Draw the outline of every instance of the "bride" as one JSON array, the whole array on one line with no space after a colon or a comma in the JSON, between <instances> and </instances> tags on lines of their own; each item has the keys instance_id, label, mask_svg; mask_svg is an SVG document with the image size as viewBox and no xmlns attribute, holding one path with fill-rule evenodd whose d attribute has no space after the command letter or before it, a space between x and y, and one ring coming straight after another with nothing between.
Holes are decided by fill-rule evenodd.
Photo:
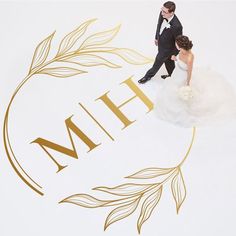
<instances>
[{"instance_id":1,"label":"bride","mask_svg":"<svg viewBox=\"0 0 236 236\"><path fill-rule=\"evenodd\" d=\"M176 56L172 56L171 59L175 61L176 65L175 69L170 77L165 80L162 89L158 91L156 103L154 105L154 111L159 118L184 127L189 127L224 122L233 118L236 118L236 95L232 88L220 74L209 69L199 68L195 68L193 69L194 55L191 50L193 45L187 36L181 35L176 37L176 47L181 52Z\"/></svg>"}]
</instances>

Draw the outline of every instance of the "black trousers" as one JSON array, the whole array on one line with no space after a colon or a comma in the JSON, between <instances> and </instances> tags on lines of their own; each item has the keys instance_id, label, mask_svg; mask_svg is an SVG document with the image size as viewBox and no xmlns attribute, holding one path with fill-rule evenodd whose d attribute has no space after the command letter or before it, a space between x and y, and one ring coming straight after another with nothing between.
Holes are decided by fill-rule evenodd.
<instances>
[{"instance_id":1,"label":"black trousers","mask_svg":"<svg viewBox=\"0 0 236 236\"><path fill-rule=\"evenodd\" d=\"M151 77L155 76L155 75L163 64L164 62L167 71L169 75L171 75L175 67L175 63L172 59L171 61L171 56L173 55L173 51L167 51L159 50L159 51L155 59L155 61L152 67L146 72L145 77Z\"/></svg>"}]
</instances>

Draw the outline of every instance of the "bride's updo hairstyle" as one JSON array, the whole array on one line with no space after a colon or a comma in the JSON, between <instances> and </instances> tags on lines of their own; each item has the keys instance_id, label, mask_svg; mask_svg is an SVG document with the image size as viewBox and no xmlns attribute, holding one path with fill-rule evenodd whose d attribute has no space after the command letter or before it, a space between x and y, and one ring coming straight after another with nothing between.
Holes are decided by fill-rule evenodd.
<instances>
[{"instance_id":1,"label":"bride's updo hairstyle","mask_svg":"<svg viewBox=\"0 0 236 236\"><path fill-rule=\"evenodd\" d=\"M176 42L180 49L181 48L186 50L190 50L193 46L192 41L190 41L188 37L183 35L180 35L176 37Z\"/></svg>"}]
</instances>

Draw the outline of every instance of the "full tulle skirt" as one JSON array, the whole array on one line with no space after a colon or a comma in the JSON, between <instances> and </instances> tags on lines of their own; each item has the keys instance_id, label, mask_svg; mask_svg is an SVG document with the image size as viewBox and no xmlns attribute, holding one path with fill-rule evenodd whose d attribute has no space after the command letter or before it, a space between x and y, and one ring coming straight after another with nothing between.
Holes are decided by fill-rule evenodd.
<instances>
[{"instance_id":1,"label":"full tulle skirt","mask_svg":"<svg viewBox=\"0 0 236 236\"><path fill-rule=\"evenodd\" d=\"M180 89L186 85L187 71L178 67L174 71L171 77L167 78L164 82L163 87L157 91L156 101L154 105L154 112L158 118L180 126L186 127L201 126L215 124L221 124L236 118L236 95L234 90L230 84L226 80L223 76L209 68L197 68L193 70L190 85L191 95L188 99L184 99L180 94Z\"/></svg>"}]
</instances>

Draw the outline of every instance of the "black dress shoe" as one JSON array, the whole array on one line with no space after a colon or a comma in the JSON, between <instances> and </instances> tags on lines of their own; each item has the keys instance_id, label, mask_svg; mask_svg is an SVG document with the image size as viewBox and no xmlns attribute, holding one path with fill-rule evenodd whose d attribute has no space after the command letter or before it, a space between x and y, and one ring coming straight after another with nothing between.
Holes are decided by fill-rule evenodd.
<instances>
[{"instance_id":1,"label":"black dress shoe","mask_svg":"<svg viewBox=\"0 0 236 236\"><path fill-rule=\"evenodd\" d=\"M151 79L151 77L145 77L141 78L139 81L138 79L138 83L142 83L142 84L147 82L147 81Z\"/></svg>"},{"instance_id":2,"label":"black dress shoe","mask_svg":"<svg viewBox=\"0 0 236 236\"><path fill-rule=\"evenodd\" d=\"M167 79L165 78L170 77L170 75L161 75L162 80L163 79Z\"/></svg>"}]
</instances>

